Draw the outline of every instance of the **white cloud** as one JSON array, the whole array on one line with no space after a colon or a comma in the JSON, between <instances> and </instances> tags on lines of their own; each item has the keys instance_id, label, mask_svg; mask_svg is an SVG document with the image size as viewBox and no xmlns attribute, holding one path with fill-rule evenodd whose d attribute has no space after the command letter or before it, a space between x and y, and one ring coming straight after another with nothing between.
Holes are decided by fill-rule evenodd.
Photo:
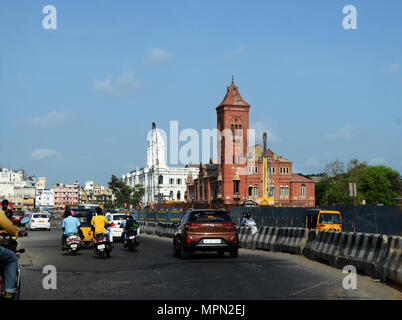
<instances>
[{"instance_id":1,"label":"white cloud","mask_svg":"<svg viewBox=\"0 0 402 320\"><path fill-rule=\"evenodd\" d=\"M396 62L389 67L383 70L386 72L389 73L396 73L402 71L402 67L400 63L398 62Z\"/></svg>"},{"instance_id":2,"label":"white cloud","mask_svg":"<svg viewBox=\"0 0 402 320\"><path fill-rule=\"evenodd\" d=\"M159 48L148 48L146 57L144 59L144 63L147 64L151 65L156 64L164 64L169 63L172 59L173 57L171 53L163 49Z\"/></svg>"},{"instance_id":3,"label":"white cloud","mask_svg":"<svg viewBox=\"0 0 402 320\"><path fill-rule=\"evenodd\" d=\"M355 134L352 130L351 126L349 125L340 129L335 132L327 134L327 139L330 140L350 140Z\"/></svg>"},{"instance_id":4,"label":"white cloud","mask_svg":"<svg viewBox=\"0 0 402 320\"><path fill-rule=\"evenodd\" d=\"M141 91L143 84L139 81L134 78L132 72L126 72L118 77L114 82L111 77L112 76L108 76L105 80L101 81L96 79L94 80L93 85L94 90L103 94L115 96L119 96L135 94Z\"/></svg>"},{"instance_id":5,"label":"white cloud","mask_svg":"<svg viewBox=\"0 0 402 320\"><path fill-rule=\"evenodd\" d=\"M30 158L37 161L43 160L43 159L58 155L60 154L56 151L51 149L37 149L31 154Z\"/></svg>"},{"instance_id":6,"label":"white cloud","mask_svg":"<svg viewBox=\"0 0 402 320\"><path fill-rule=\"evenodd\" d=\"M368 163L371 165L381 165L386 163L386 160L383 158L374 158Z\"/></svg>"},{"instance_id":7,"label":"white cloud","mask_svg":"<svg viewBox=\"0 0 402 320\"><path fill-rule=\"evenodd\" d=\"M237 48L237 49L230 51L225 52L222 57L223 60L226 61L237 56L243 55L246 51L247 47L244 45L242 45Z\"/></svg>"},{"instance_id":8,"label":"white cloud","mask_svg":"<svg viewBox=\"0 0 402 320\"><path fill-rule=\"evenodd\" d=\"M65 123L69 120L73 118L73 114L70 112L57 112L53 111L48 114L44 116L33 116L31 117L27 120L29 124L33 127L38 128L46 128L59 126Z\"/></svg>"}]
</instances>

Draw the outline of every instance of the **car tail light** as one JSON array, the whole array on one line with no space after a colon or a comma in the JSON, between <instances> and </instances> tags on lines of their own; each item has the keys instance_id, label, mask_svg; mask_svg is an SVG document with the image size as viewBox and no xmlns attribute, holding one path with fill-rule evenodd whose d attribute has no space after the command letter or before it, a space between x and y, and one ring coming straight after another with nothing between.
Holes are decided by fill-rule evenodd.
<instances>
[{"instance_id":1,"label":"car tail light","mask_svg":"<svg viewBox=\"0 0 402 320\"><path fill-rule=\"evenodd\" d=\"M224 223L224 226L234 226L232 227L236 226L236 223L232 222L228 222Z\"/></svg>"},{"instance_id":2,"label":"car tail light","mask_svg":"<svg viewBox=\"0 0 402 320\"><path fill-rule=\"evenodd\" d=\"M238 241L237 237L232 237L232 241L233 243L237 243Z\"/></svg>"},{"instance_id":3,"label":"car tail light","mask_svg":"<svg viewBox=\"0 0 402 320\"><path fill-rule=\"evenodd\" d=\"M32 223L36 222L34 221L36 220L31 220Z\"/></svg>"},{"instance_id":4,"label":"car tail light","mask_svg":"<svg viewBox=\"0 0 402 320\"><path fill-rule=\"evenodd\" d=\"M186 242L189 244L192 242L191 238L187 238Z\"/></svg>"},{"instance_id":5,"label":"car tail light","mask_svg":"<svg viewBox=\"0 0 402 320\"><path fill-rule=\"evenodd\" d=\"M116 225L112 222L111 226L114 227Z\"/></svg>"},{"instance_id":6,"label":"car tail light","mask_svg":"<svg viewBox=\"0 0 402 320\"><path fill-rule=\"evenodd\" d=\"M193 222L187 222L185 225L186 227L191 226L199 226L202 224Z\"/></svg>"}]
</instances>

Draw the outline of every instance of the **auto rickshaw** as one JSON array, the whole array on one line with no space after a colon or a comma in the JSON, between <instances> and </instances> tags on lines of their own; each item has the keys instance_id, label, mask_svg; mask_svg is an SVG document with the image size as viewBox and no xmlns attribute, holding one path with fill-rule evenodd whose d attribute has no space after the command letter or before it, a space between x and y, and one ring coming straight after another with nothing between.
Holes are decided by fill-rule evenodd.
<instances>
[{"instance_id":1,"label":"auto rickshaw","mask_svg":"<svg viewBox=\"0 0 402 320\"><path fill-rule=\"evenodd\" d=\"M83 237L83 246L88 247L92 247L93 245L93 232L91 228L91 223L92 217L96 215L96 213L91 209L83 209L79 208L74 210L74 217L78 218L81 222L80 229L82 233Z\"/></svg>"}]
</instances>

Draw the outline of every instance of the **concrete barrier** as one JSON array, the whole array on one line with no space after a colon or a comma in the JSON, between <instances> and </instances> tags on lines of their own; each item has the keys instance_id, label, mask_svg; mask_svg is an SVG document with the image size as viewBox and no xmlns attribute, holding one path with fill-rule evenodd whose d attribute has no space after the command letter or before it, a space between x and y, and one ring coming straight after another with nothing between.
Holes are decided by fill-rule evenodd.
<instances>
[{"instance_id":1,"label":"concrete barrier","mask_svg":"<svg viewBox=\"0 0 402 320\"><path fill-rule=\"evenodd\" d=\"M155 234L155 231L157 226L157 222L151 222L147 221L144 227L144 229L145 233L150 234Z\"/></svg>"},{"instance_id":2,"label":"concrete barrier","mask_svg":"<svg viewBox=\"0 0 402 320\"><path fill-rule=\"evenodd\" d=\"M239 240L239 244L241 248L252 249L254 249L253 244L253 238L259 233L257 232L253 234L252 232L252 228L248 227L239 227L237 228Z\"/></svg>"},{"instance_id":3,"label":"concrete barrier","mask_svg":"<svg viewBox=\"0 0 402 320\"><path fill-rule=\"evenodd\" d=\"M402 237L398 236L389 236L387 246L387 252L385 256L381 265L381 275L383 281L391 281L402 285Z\"/></svg>"},{"instance_id":4,"label":"concrete barrier","mask_svg":"<svg viewBox=\"0 0 402 320\"><path fill-rule=\"evenodd\" d=\"M288 252L296 254L301 255L304 248L307 242L308 236L308 229L304 228L290 228L287 227L283 228L279 228L278 237L277 235L276 242L274 245L274 251Z\"/></svg>"},{"instance_id":5,"label":"concrete barrier","mask_svg":"<svg viewBox=\"0 0 402 320\"><path fill-rule=\"evenodd\" d=\"M172 224L174 223L170 223L158 222L157 226L155 230L155 234L160 235L158 236L164 237L173 238L173 236L177 228L177 227Z\"/></svg>"},{"instance_id":6,"label":"concrete barrier","mask_svg":"<svg viewBox=\"0 0 402 320\"><path fill-rule=\"evenodd\" d=\"M352 265L357 269L367 275L377 278L381 277L381 264L387 251L387 236L378 234L344 232L340 233L332 231L317 230L313 230L309 232L307 244L302 253L307 257L313 260L326 262L330 265L341 269L348 265Z\"/></svg>"},{"instance_id":7,"label":"concrete barrier","mask_svg":"<svg viewBox=\"0 0 402 320\"><path fill-rule=\"evenodd\" d=\"M253 247L257 249L260 249L274 251L276 250L275 243L276 245L279 234L279 228L273 227L261 227L258 232L255 236L253 240Z\"/></svg>"}]
</instances>

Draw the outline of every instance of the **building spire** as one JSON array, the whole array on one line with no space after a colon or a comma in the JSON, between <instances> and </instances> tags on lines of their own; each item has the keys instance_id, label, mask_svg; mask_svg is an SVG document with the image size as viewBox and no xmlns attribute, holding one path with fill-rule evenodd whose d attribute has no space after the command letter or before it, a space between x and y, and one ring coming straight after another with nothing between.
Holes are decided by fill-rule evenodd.
<instances>
[{"instance_id":1,"label":"building spire","mask_svg":"<svg viewBox=\"0 0 402 320\"><path fill-rule=\"evenodd\" d=\"M234 84L234 75L232 75L232 84Z\"/></svg>"}]
</instances>

